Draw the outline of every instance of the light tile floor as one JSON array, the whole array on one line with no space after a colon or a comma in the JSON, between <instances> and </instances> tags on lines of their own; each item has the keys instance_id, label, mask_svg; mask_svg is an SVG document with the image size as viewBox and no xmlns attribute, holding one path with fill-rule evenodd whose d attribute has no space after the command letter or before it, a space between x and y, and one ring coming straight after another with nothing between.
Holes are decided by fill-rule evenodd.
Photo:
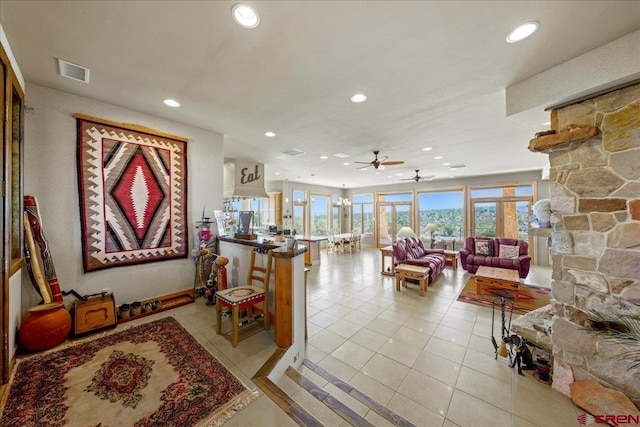
<instances>
[{"instance_id":1,"label":"light tile floor","mask_svg":"<svg viewBox=\"0 0 640 427\"><path fill-rule=\"evenodd\" d=\"M471 275L460 267L456 270L449 268L430 286L425 297L420 297L416 286L411 285L400 292L395 291L395 278L381 275L379 249L364 248L355 254L321 253L321 265L312 267L308 277L308 332L307 357L418 426L580 426L576 418L584 412L573 405L571 399L535 379L529 370L522 377L500 357L495 361L491 338L492 310L456 301L457 295ZM250 378L274 351L273 330L260 332L245 339L233 350L227 337L215 335L214 310L200 298L195 303L153 316L173 315L207 348L249 387L254 388ZM228 422L228 426L293 426L297 425L267 397L260 393L260 397ZM345 422L286 376L277 384L327 426L348 426ZM386 421L303 366L299 370L337 397L376 426L391 426ZM533 267L526 283L549 286L551 273L549 268ZM495 337L500 340L499 312L496 311Z\"/></svg>"}]
</instances>

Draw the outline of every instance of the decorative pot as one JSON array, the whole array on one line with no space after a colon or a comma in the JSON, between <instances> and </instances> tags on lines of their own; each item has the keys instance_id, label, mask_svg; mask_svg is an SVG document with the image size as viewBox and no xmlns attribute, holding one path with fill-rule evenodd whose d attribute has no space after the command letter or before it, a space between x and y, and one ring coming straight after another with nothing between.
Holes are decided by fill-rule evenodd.
<instances>
[{"instance_id":1,"label":"decorative pot","mask_svg":"<svg viewBox=\"0 0 640 427\"><path fill-rule=\"evenodd\" d=\"M72 321L70 314L66 309L63 302L54 302L33 307L29 310L19 329L19 340L21 345L27 350L32 352L45 350L53 347L64 341L70 332Z\"/></svg>"}]
</instances>

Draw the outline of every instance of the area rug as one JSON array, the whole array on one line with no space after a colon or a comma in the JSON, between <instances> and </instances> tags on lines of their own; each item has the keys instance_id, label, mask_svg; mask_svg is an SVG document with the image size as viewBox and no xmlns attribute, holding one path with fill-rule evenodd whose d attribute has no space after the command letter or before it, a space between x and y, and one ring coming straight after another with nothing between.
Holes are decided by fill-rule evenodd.
<instances>
[{"instance_id":1,"label":"area rug","mask_svg":"<svg viewBox=\"0 0 640 427\"><path fill-rule=\"evenodd\" d=\"M78 131L77 144L77 157L83 255L83 267L86 272L102 269L170 259L187 257L189 244L186 219L187 209L187 152L186 139L161 133L137 126L120 124L76 114Z\"/></svg>"},{"instance_id":2,"label":"area rug","mask_svg":"<svg viewBox=\"0 0 640 427\"><path fill-rule=\"evenodd\" d=\"M457 299L459 301L476 305L492 308L493 299L497 297L505 297L513 302L513 292L509 290L499 288L483 287L480 296L476 292L475 276L472 276L468 281ZM543 287L520 284L518 295L518 300L514 305L513 313L523 314L549 304L550 299L551 289L547 287ZM497 307L500 307L499 302Z\"/></svg>"},{"instance_id":3,"label":"area rug","mask_svg":"<svg viewBox=\"0 0 640 427\"><path fill-rule=\"evenodd\" d=\"M18 426L217 426L221 425L256 397L172 317L162 319L43 354L19 360L10 381L10 388L2 409L0 426Z\"/></svg>"}]
</instances>

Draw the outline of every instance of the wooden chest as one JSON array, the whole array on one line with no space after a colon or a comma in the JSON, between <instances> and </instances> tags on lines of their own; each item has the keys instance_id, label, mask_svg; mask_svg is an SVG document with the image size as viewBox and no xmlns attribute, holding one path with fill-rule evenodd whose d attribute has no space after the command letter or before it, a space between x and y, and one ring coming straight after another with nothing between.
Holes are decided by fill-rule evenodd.
<instances>
[{"instance_id":1,"label":"wooden chest","mask_svg":"<svg viewBox=\"0 0 640 427\"><path fill-rule=\"evenodd\" d=\"M117 319L113 294L107 293L101 293L83 297L83 299L75 301L72 309L73 315L73 335L77 336L117 326Z\"/></svg>"}]
</instances>

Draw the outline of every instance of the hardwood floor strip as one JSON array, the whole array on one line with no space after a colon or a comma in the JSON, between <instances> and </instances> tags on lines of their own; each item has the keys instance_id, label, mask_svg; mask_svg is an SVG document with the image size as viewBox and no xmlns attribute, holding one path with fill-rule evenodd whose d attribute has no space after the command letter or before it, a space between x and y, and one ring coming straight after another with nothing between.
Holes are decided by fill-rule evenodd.
<instances>
[{"instance_id":1,"label":"hardwood floor strip","mask_svg":"<svg viewBox=\"0 0 640 427\"><path fill-rule=\"evenodd\" d=\"M375 426L361 416L321 388L312 381L296 370L290 367L286 371L287 376L288 376L329 408L350 424L357 427L373 427Z\"/></svg>"},{"instance_id":2,"label":"hardwood floor strip","mask_svg":"<svg viewBox=\"0 0 640 427\"><path fill-rule=\"evenodd\" d=\"M266 377L263 377L252 380L263 392L267 396L275 403L300 426L305 427L323 427L325 426L298 404L278 386Z\"/></svg>"},{"instance_id":3,"label":"hardwood floor strip","mask_svg":"<svg viewBox=\"0 0 640 427\"><path fill-rule=\"evenodd\" d=\"M311 360L304 358L303 364L316 373L352 397L368 407L379 415L395 425L405 427L416 427L415 425L368 396L343 381Z\"/></svg>"},{"instance_id":4,"label":"hardwood floor strip","mask_svg":"<svg viewBox=\"0 0 640 427\"><path fill-rule=\"evenodd\" d=\"M251 379L256 379L268 376L271 371L276 364L283 356L286 352L286 349L278 348L272 354L269 358L262 366L254 375Z\"/></svg>"}]
</instances>

